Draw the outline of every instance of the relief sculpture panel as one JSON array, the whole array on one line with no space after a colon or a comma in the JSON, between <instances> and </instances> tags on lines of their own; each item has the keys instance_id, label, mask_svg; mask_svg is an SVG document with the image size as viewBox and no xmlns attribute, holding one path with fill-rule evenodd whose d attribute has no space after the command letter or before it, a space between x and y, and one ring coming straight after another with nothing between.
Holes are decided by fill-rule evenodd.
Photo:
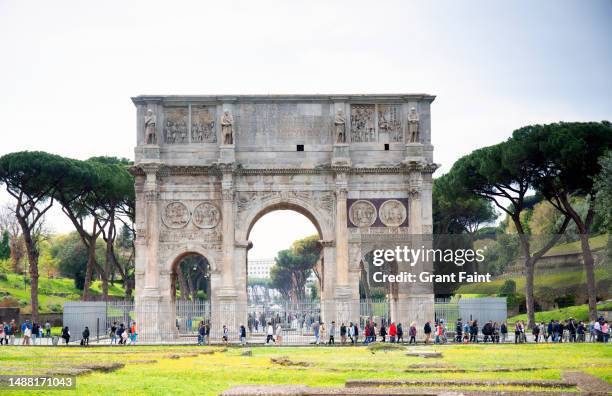
<instances>
[{"instance_id":1,"label":"relief sculpture panel","mask_svg":"<svg viewBox=\"0 0 612 396\"><path fill-rule=\"evenodd\" d=\"M195 143L216 143L217 139L215 127L215 108L208 106L193 106L191 109L191 140Z\"/></svg>"},{"instance_id":2,"label":"relief sculpture panel","mask_svg":"<svg viewBox=\"0 0 612 396\"><path fill-rule=\"evenodd\" d=\"M406 207L398 200L387 200L381 205L379 213L381 221L388 227L397 227L403 224L406 219L407 213Z\"/></svg>"},{"instance_id":3,"label":"relief sculpture panel","mask_svg":"<svg viewBox=\"0 0 612 396\"><path fill-rule=\"evenodd\" d=\"M165 143L168 144L183 144L188 143L188 108L166 108L164 114L164 128L163 128Z\"/></svg>"},{"instance_id":4,"label":"relief sculpture panel","mask_svg":"<svg viewBox=\"0 0 612 396\"><path fill-rule=\"evenodd\" d=\"M172 228L176 229L185 227L189 222L191 215L190 211L185 204L181 202L175 201L167 204L162 211L162 221L168 228Z\"/></svg>"},{"instance_id":5,"label":"relief sculpture panel","mask_svg":"<svg viewBox=\"0 0 612 396\"><path fill-rule=\"evenodd\" d=\"M382 104L377 106L378 118L378 126L379 142L399 142L403 141L401 114L401 106L393 104Z\"/></svg>"},{"instance_id":6,"label":"relief sculpture panel","mask_svg":"<svg viewBox=\"0 0 612 396\"><path fill-rule=\"evenodd\" d=\"M351 105L351 142L376 142L375 117L375 105L370 104Z\"/></svg>"},{"instance_id":7,"label":"relief sculpture panel","mask_svg":"<svg viewBox=\"0 0 612 396\"><path fill-rule=\"evenodd\" d=\"M214 205L208 202L204 202L196 206L193 212L193 223L196 227L206 229L212 228L216 227L220 220L221 214L218 208Z\"/></svg>"},{"instance_id":8,"label":"relief sculpture panel","mask_svg":"<svg viewBox=\"0 0 612 396\"><path fill-rule=\"evenodd\" d=\"M377 211L375 206L371 202L363 200L358 200L352 204L349 210L349 218L352 224L358 227L369 227L375 223L377 216Z\"/></svg>"}]
</instances>

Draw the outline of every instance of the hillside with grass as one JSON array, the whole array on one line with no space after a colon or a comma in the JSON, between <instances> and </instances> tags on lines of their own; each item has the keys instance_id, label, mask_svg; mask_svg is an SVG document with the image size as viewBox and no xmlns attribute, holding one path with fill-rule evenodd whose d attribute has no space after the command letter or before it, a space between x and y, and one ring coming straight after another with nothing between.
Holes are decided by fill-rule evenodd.
<instances>
[{"instance_id":1,"label":"hillside with grass","mask_svg":"<svg viewBox=\"0 0 612 396\"><path fill-rule=\"evenodd\" d=\"M63 312L63 302L80 300L82 295L82 290L77 289L73 279L65 278L49 278L40 276L39 281L39 305L41 313ZM0 276L0 304L3 306L13 306L18 305L23 313L31 313L29 279L27 276L24 284L24 276L10 273L2 273ZM109 284L109 296L112 298L120 298L124 296L124 291L120 284ZM90 294L94 296L102 296L101 281L94 281L90 290Z\"/></svg>"},{"instance_id":2,"label":"hillside with grass","mask_svg":"<svg viewBox=\"0 0 612 396\"><path fill-rule=\"evenodd\" d=\"M534 285L534 293L539 307L560 307L568 311L550 310L550 315L561 315L572 314L576 317L582 317L582 303L587 301L586 288L586 275L582 267L578 266L568 270L549 270L538 272L536 263L536 271ZM466 284L461 286L456 290L456 294L466 297L508 296L510 310L512 310L524 302L526 280L523 274L510 273L501 275L489 282L485 283ZM612 269L609 262L595 270L596 285L598 297L605 300L612 296ZM580 241L560 244L552 248L547 255L574 254L581 252ZM605 249L609 242L609 234L600 234L589 239L590 245L593 250ZM509 283L515 285L514 290L509 293L507 289Z\"/></svg>"}]
</instances>

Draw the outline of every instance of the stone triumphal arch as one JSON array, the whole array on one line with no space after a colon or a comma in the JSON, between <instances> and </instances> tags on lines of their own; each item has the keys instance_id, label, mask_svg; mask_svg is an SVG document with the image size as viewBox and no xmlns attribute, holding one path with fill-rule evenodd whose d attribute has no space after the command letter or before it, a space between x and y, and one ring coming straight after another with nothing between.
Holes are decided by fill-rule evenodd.
<instances>
[{"instance_id":1,"label":"stone triumphal arch","mask_svg":"<svg viewBox=\"0 0 612 396\"><path fill-rule=\"evenodd\" d=\"M220 96L139 96L132 99L137 109L137 146L135 150L136 203L136 313L142 337L151 340L174 337L174 302L172 274L181 258L188 254L201 254L210 264L212 331L218 331L224 323L234 330L246 320L246 262L250 228L265 213L278 209L291 209L303 214L313 222L321 237L323 268L320 312L324 321L356 321L359 316L359 294L360 262L365 252L373 246L392 243L429 244L432 230L432 174L435 170L431 140L430 105L435 96L420 94L395 95L284 95ZM415 319L419 324L434 317L432 288L403 284L398 286L391 308L392 319L407 323ZM420 263L415 270L431 267L431 263Z\"/></svg>"}]
</instances>

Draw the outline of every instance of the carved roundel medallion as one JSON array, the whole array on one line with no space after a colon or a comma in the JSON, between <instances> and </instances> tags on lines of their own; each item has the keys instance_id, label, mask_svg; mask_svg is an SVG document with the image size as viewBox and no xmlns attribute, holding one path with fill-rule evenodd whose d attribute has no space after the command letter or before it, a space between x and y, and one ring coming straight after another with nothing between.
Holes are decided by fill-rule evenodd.
<instances>
[{"instance_id":1,"label":"carved roundel medallion","mask_svg":"<svg viewBox=\"0 0 612 396\"><path fill-rule=\"evenodd\" d=\"M358 227L369 227L376 221L377 213L375 206L371 202L364 200L358 200L351 205L349 212L349 217L352 224Z\"/></svg>"},{"instance_id":2,"label":"carved roundel medallion","mask_svg":"<svg viewBox=\"0 0 612 396\"><path fill-rule=\"evenodd\" d=\"M387 200L381 205L379 214L381 219L382 223L389 227L397 227L404 223L406 219L407 215L407 211L405 206L401 202L397 200Z\"/></svg>"},{"instance_id":3,"label":"carved roundel medallion","mask_svg":"<svg viewBox=\"0 0 612 396\"><path fill-rule=\"evenodd\" d=\"M193 224L199 228L208 229L216 227L220 220L221 215L219 210L216 206L212 204L207 202L203 202L196 206L193 212Z\"/></svg>"},{"instance_id":4,"label":"carved roundel medallion","mask_svg":"<svg viewBox=\"0 0 612 396\"><path fill-rule=\"evenodd\" d=\"M167 227L172 228L182 228L186 226L190 220L191 214L188 209L186 205L181 202L176 201L167 204L163 210L162 215L162 220Z\"/></svg>"}]
</instances>

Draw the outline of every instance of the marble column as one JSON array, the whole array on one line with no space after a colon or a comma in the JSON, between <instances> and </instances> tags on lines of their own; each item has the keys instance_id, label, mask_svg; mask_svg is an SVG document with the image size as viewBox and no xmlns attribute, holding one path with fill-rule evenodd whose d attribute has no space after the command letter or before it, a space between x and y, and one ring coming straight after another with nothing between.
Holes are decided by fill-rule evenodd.
<instances>
[{"instance_id":1,"label":"marble column","mask_svg":"<svg viewBox=\"0 0 612 396\"><path fill-rule=\"evenodd\" d=\"M144 203L144 236L141 248L145 251L144 274L144 290L138 293L136 301L136 320L141 340L148 342L158 342L165 338L171 338L175 336L173 330L163 328L165 323L174 323L174 306L162 300L159 284L160 270L158 261L160 217L160 199L158 173L161 167L160 163L149 163L142 166L146 179L143 187Z\"/></svg>"},{"instance_id":2,"label":"marble column","mask_svg":"<svg viewBox=\"0 0 612 396\"><path fill-rule=\"evenodd\" d=\"M159 285L159 272L157 267L157 263L159 236L159 188L157 178L157 174L160 168L160 164L150 164L143 166L146 176L146 180L144 185L145 205L146 239L146 256L145 279L145 295L147 291L152 292L157 290Z\"/></svg>"},{"instance_id":3,"label":"marble column","mask_svg":"<svg viewBox=\"0 0 612 396\"><path fill-rule=\"evenodd\" d=\"M222 282L222 288L227 289L234 289L233 268L234 259L235 237L234 200L234 185L233 174L230 169L224 169L222 179L222 212L223 234L223 259Z\"/></svg>"}]
</instances>

